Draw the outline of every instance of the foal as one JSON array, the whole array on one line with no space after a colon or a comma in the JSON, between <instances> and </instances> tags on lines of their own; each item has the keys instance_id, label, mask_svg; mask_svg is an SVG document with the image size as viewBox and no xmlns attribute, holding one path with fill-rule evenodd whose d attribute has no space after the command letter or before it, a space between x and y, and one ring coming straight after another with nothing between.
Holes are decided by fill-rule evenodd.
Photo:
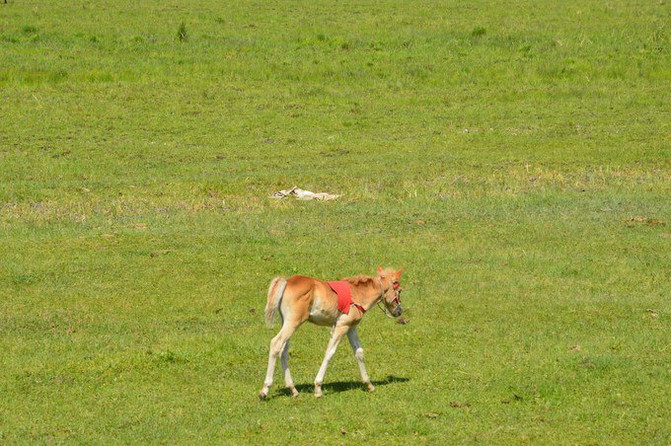
<instances>
[{"instance_id":1,"label":"foal","mask_svg":"<svg viewBox=\"0 0 671 446\"><path fill-rule=\"evenodd\" d=\"M381 300L394 317L401 315L400 293L401 289L399 282L402 270L383 269L379 266L375 277L362 276L344 279L340 284L351 291L351 298L347 300L340 299L334 290L338 283L331 283L303 276L293 276L287 279L280 277L273 279L269 288L265 314L266 324L271 327L275 312L279 310L282 321L282 327L278 334L271 340L267 372L263 387L259 394L260 399L265 399L272 384L276 360L280 355L286 386L295 398L299 394L294 384L289 370L288 361L289 340L297 328L306 321L323 326L331 326L331 335L323 362L315 379L315 397L323 396L322 384L329 361L335 353L341 339L346 333L360 370L362 381L370 392L375 390L366 371L363 352L356 328L366 311Z\"/></svg>"}]
</instances>

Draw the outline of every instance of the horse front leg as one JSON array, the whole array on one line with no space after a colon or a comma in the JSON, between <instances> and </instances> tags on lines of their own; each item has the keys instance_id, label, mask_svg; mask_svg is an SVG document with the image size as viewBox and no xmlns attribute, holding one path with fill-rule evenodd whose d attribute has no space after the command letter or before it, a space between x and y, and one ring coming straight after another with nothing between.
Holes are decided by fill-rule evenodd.
<instances>
[{"instance_id":1,"label":"horse front leg","mask_svg":"<svg viewBox=\"0 0 671 446\"><path fill-rule=\"evenodd\" d=\"M358 364L360 370L362 381L369 391L371 392L375 391L375 387L371 382L366 370L364 358L364 352L359 339L358 334L356 327L352 327L347 333L349 341Z\"/></svg>"},{"instance_id":2,"label":"horse front leg","mask_svg":"<svg viewBox=\"0 0 671 446\"><path fill-rule=\"evenodd\" d=\"M350 328L345 325L336 325L332 330L331 335L323 362L315 379L315 397L320 397L323 395L322 388L323 381L329 361L333 357L342 338L348 330Z\"/></svg>"}]
</instances>

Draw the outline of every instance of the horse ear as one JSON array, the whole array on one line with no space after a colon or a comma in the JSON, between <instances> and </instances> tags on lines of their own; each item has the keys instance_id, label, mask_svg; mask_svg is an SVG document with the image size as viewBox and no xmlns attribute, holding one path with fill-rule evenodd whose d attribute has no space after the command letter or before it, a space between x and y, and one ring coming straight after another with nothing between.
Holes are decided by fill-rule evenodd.
<instances>
[{"instance_id":1,"label":"horse ear","mask_svg":"<svg viewBox=\"0 0 671 446\"><path fill-rule=\"evenodd\" d=\"M400 279L401 275L403 271L403 268L402 268L397 271L396 271L395 275L397 279Z\"/></svg>"},{"instance_id":2,"label":"horse ear","mask_svg":"<svg viewBox=\"0 0 671 446\"><path fill-rule=\"evenodd\" d=\"M381 276L382 275L383 269L381 265L378 265L377 270L377 274Z\"/></svg>"}]
</instances>

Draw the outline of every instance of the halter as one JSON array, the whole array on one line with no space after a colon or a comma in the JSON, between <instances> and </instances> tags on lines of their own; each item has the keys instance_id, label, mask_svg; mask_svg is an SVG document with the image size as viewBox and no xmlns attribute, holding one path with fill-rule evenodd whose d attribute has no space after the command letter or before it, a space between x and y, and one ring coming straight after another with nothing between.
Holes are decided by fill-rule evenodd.
<instances>
[{"instance_id":1,"label":"halter","mask_svg":"<svg viewBox=\"0 0 671 446\"><path fill-rule=\"evenodd\" d=\"M381 278L378 277L381 289L381 296L377 301L377 305L385 315L389 318L394 318L394 316L390 314L385 306L380 306L382 300L383 302L385 293L383 287ZM400 293L396 292L394 299L391 301L394 302L400 307ZM400 287L398 283L393 283L393 287L395 291Z\"/></svg>"}]
</instances>

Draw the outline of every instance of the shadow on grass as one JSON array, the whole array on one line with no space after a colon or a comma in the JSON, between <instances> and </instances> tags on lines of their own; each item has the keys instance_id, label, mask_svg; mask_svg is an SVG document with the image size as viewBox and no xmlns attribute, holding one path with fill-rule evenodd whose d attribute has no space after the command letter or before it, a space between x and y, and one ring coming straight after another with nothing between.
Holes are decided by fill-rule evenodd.
<instances>
[{"instance_id":1,"label":"shadow on grass","mask_svg":"<svg viewBox=\"0 0 671 446\"><path fill-rule=\"evenodd\" d=\"M360 381L351 380L351 381L325 382L322 386L324 393L336 393L356 390L367 391L365 385ZM373 380L372 383L376 387L389 385L399 383L404 383L410 381L410 378L399 377L392 375L388 375L384 380ZM300 384L295 387L301 393L310 393L314 392L314 384Z\"/></svg>"}]
</instances>

